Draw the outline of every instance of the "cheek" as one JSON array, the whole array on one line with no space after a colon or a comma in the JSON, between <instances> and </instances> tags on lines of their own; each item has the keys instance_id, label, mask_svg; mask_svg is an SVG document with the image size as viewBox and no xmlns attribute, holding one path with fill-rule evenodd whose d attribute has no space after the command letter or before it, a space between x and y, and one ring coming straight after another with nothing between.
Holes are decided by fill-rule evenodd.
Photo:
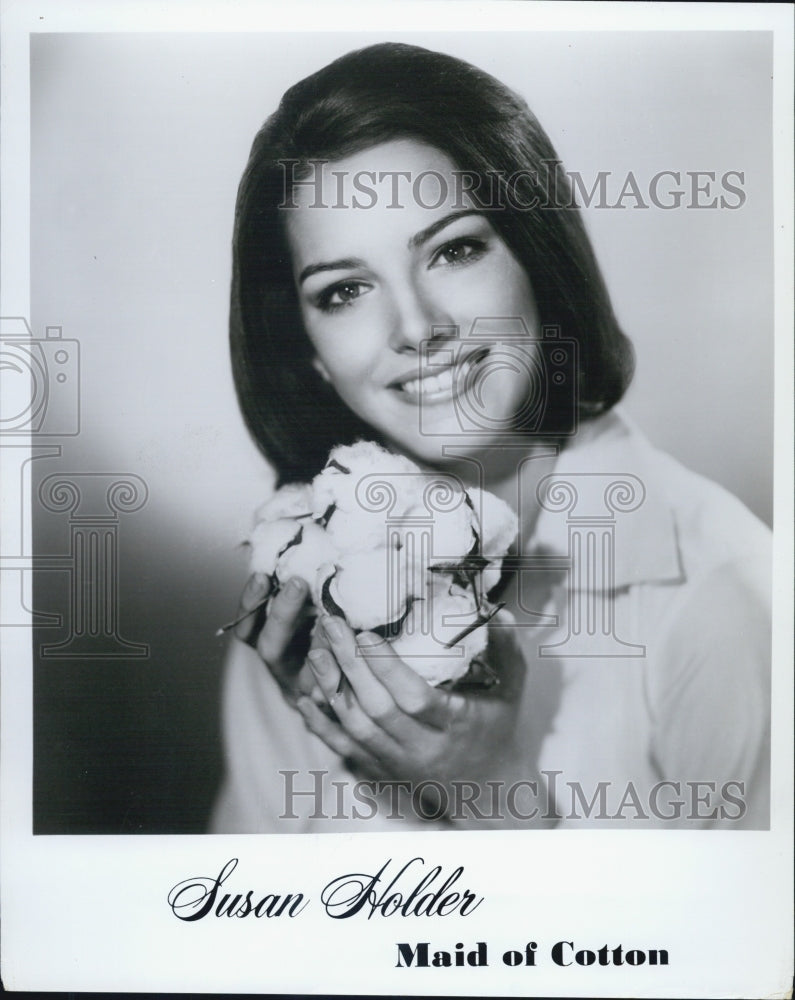
<instances>
[{"instance_id":1,"label":"cheek","mask_svg":"<svg viewBox=\"0 0 795 1000\"><path fill-rule=\"evenodd\" d=\"M503 300L503 307L508 315L522 316L530 331L535 331L537 327L537 313L535 300L528 277L514 263L514 271L504 282L502 294Z\"/></svg>"},{"instance_id":2,"label":"cheek","mask_svg":"<svg viewBox=\"0 0 795 1000\"><path fill-rule=\"evenodd\" d=\"M328 320L324 319L304 318L305 330L315 353L315 366L327 380L336 385L360 378L363 371L371 368L375 350L375 339L368 331L367 325L343 314Z\"/></svg>"},{"instance_id":3,"label":"cheek","mask_svg":"<svg viewBox=\"0 0 795 1000\"><path fill-rule=\"evenodd\" d=\"M374 337L365 332L347 327L335 329L332 335L310 336L315 352L315 367L343 400L356 410L358 400L364 399L372 382L372 374L377 371L381 353Z\"/></svg>"},{"instance_id":4,"label":"cheek","mask_svg":"<svg viewBox=\"0 0 795 1000\"><path fill-rule=\"evenodd\" d=\"M480 317L521 318L532 333L537 329L537 315L535 301L529 280L518 264L506 252L493 265L479 274L476 280L464 280L457 283L455 302L451 303L463 337L468 332L474 320Z\"/></svg>"},{"instance_id":5,"label":"cheek","mask_svg":"<svg viewBox=\"0 0 795 1000\"><path fill-rule=\"evenodd\" d=\"M328 380L335 386L354 384L360 381L363 374L371 367L370 360L370 353L362 343L355 343L350 340L339 341L335 340L331 341L326 340L315 343L316 357Z\"/></svg>"}]
</instances>

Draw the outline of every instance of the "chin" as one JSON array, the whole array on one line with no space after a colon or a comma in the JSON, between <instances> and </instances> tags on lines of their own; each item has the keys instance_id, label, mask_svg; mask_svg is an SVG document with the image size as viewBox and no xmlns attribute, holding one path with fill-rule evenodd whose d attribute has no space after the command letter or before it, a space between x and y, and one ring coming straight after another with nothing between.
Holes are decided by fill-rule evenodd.
<instances>
[{"instance_id":1,"label":"chin","mask_svg":"<svg viewBox=\"0 0 795 1000\"><path fill-rule=\"evenodd\" d=\"M422 437L410 441L404 440L397 441L393 437L389 438L390 446L421 465L442 470L452 470L461 466L462 460L474 459L479 461L489 451L490 441L481 437L467 437L458 429L456 434Z\"/></svg>"}]
</instances>

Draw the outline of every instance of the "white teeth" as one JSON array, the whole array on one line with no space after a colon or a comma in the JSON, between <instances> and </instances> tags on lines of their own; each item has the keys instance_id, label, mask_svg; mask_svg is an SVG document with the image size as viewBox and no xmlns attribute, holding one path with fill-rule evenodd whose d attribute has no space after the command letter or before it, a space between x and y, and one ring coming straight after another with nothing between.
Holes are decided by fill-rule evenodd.
<instances>
[{"instance_id":1,"label":"white teeth","mask_svg":"<svg viewBox=\"0 0 795 1000\"><path fill-rule=\"evenodd\" d=\"M452 391L455 380L461 385L468 369L475 362L470 358L461 365L445 369L437 375L427 375L420 378L408 380L400 386L402 392L418 398L431 397L438 395L449 395Z\"/></svg>"},{"instance_id":2,"label":"white teeth","mask_svg":"<svg viewBox=\"0 0 795 1000\"><path fill-rule=\"evenodd\" d=\"M453 369L447 369L438 374L426 376L420 379L413 379L402 384L402 390L408 394L420 396L426 396L451 391L453 383Z\"/></svg>"}]
</instances>

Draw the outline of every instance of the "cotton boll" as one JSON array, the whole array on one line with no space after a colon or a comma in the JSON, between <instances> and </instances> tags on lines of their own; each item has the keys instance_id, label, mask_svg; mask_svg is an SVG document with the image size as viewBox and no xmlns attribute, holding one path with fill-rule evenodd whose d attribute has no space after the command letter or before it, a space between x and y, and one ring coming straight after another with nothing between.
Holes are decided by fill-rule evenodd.
<instances>
[{"instance_id":1,"label":"cotton boll","mask_svg":"<svg viewBox=\"0 0 795 1000\"><path fill-rule=\"evenodd\" d=\"M386 547L388 539L396 532L387 523L384 512L369 512L362 509L348 510L339 505L329 519L326 530L341 552L351 552L359 550L372 550L379 547Z\"/></svg>"},{"instance_id":2,"label":"cotton boll","mask_svg":"<svg viewBox=\"0 0 795 1000\"><path fill-rule=\"evenodd\" d=\"M411 582L398 572L386 549L381 548L373 551L342 555L337 564L337 571L329 585L329 593L334 602L342 609L351 627L358 629L370 629L389 624L397 620L404 614L411 589Z\"/></svg>"},{"instance_id":3,"label":"cotton boll","mask_svg":"<svg viewBox=\"0 0 795 1000\"><path fill-rule=\"evenodd\" d=\"M358 442L354 445L337 447L330 452L328 465L313 481L315 516L321 516L332 504L347 513L376 513L368 508L379 505L379 497L369 498L357 491L361 480L368 476L378 477L395 487L401 498L405 495L406 479L419 472L419 467L403 456L393 454L371 442ZM378 512L384 521L388 512L393 516L400 513L388 507Z\"/></svg>"},{"instance_id":4,"label":"cotton boll","mask_svg":"<svg viewBox=\"0 0 795 1000\"><path fill-rule=\"evenodd\" d=\"M481 622L478 600L496 585L500 577L502 558L516 535L518 521L509 506L491 494L475 488L464 494L456 478L423 472L407 458L389 452L370 441L333 449L327 466L310 484L291 484L277 491L258 511L259 522L252 533L251 572L275 573L281 582L295 576L308 582L316 608L342 612L353 629L377 629L390 624L401 628L393 647L416 672L433 684L460 678L487 645L488 629ZM472 625L476 626L450 649L446 646ZM474 551L476 533L482 544Z\"/></svg>"},{"instance_id":5,"label":"cotton boll","mask_svg":"<svg viewBox=\"0 0 795 1000\"><path fill-rule=\"evenodd\" d=\"M370 441L358 441L352 445L338 446L330 452L328 463L334 462L354 472L364 473L371 472L379 472L399 474L409 474L418 472L420 467L403 455L388 451L375 443Z\"/></svg>"},{"instance_id":6,"label":"cotton boll","mask_svg":"<svg viewBox=\"0 0 795 1000\"><path fill-rule=\"evenodd\" d=\"M452 509L433 512L433 521L426 527L421 521L416 524L403 523L400 531L405 535L413 533L417 536L424 530L431 530L431 551L426 554L432 564L439 563L444 564L462 560L471 550L474 540L472 511L464 501L462 496L461 503ZM427 517L427 507L422 503L413 505L406 511L406 519ZM419 548L415 541L415 548Z\"/></svg>"},{"instance_id":7,"label":"cotton boll","mask_svg":"<svg viewBox=\"0 0 795 1000\"><path fill-rule=\"evenodd\" d=\"M502 574L502 558L495 560L491 560L483 569L480 576L480 582L481 590L484 595L488 594L499 582Z\"/></svg>"},{"instance_id":8,"label":"cotton boll","mask_svg":"<svg viewBox=\"0 0 795 1000\"><path fill-rule=\"evenodd\" d=\"M273 521L261 521L255 527L250 537L249 542L251 546L250 573L262 573L270 575L274 573L280 553L298 534L301 530L301 524L291 519L284 518Z\"/></svg>"},{"instance_id":9,"label":"cotton boll","mask_svg":"<svg viewBox=\"0 0 795 1000\"><path fill-rule=\"evenodd\" d=\"M457 680L466 673L473 658L485 650L489 638L486 626L476 628L451 648L446 648L446 643L451 641L479 617L473 594L454 587L454 593L449 593L444 582L436 580L429 590L430 603L415 603L405 622L402 632L392 643L393 650L417 673L433 685Z\"/></svg>"},{"instance_id":10,"label":"cotton boll","mask_svg":"<svg viewBox=\"0 0 795 1000\"><path fill-rule=\"evenodd\" d=\"M298 522L301 533L300 543L287 549L279 559L276 568L279 579L283 581L295 576L304 580L311 589L315 589L318 570L321 565L335 562L339 555L338 551L332 540L322 528L311 521L302 525Z\"/></svg>"},{"instance_id":11,"label":"cotton boll","mask_svg":"<svg viewBox=\"0 0 795 1000\"><path fill-rule=\"evenodd\" d=\"M259 507L255 515L257 521L272 521L282 518L293 518L309 514L313 511L313 498L311 485L302 483L287 484L275 492L272 497Z\"/></svg>"},{"instance_id":12,"label":"cotton boll","mask_svg":"<svg viewBox=\"0 0 795 1000\"><path fill-rule=\"evenodd\" d=\"M467 491L472 502L481 538L481 553L488 558L499 558L506 554L518 534L518 518L508 504L490 492L474 487Z\"/></svg>"},{"instance_id":13,"label":"cotton boll","mask_svg":"<svg viewBox=\"0 0 795 1000\"><path fill-rule=\"evenodd\" d=\"M344 473L334 468L327 468L316 476L312 483L313 501L313 516L319 518L325 515L329 508L335 508L349 510L353 508L355 497L355 484L350 473Z\"/></svg>"},{"instance_id":14,"label":"cotton boll","mask_svg":"<svg viewBox=\"0 0 795 1000\"><path fill-rule=\"evenodd\" d=\"M429 585L428 590L434 636L443 644L451 641L470 625L477 621L480 614L475 595L471 589L464 589L454 584L449 585L443 576L434 576ZM487 628L479 627L468 634L455 648L463 648L467 663L485 649L487 641Z\"/></svg>"}]
</instances>

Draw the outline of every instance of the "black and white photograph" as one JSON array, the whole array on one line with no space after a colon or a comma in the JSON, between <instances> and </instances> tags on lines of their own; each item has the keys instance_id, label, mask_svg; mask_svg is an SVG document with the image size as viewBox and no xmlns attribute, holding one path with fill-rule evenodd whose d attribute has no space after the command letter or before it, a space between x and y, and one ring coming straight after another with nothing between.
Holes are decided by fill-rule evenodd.
<instances>
[{"instance_id":1,"label":"black and white photograph","mask_svg":"<svg viewBox=\"0 0 795 1000\"><path fill-rule=\"evenodd\" d=\"M792 677L792 369L791 10L770 5L626 5L460 4L394 5L298 4L293 8L185 4L179 13L75 3L34 13L9 3L3 15L2 551L3 737L3 983L10 990L592 996L781 996L791 985Z\"/></svg>"}]
</instances>

